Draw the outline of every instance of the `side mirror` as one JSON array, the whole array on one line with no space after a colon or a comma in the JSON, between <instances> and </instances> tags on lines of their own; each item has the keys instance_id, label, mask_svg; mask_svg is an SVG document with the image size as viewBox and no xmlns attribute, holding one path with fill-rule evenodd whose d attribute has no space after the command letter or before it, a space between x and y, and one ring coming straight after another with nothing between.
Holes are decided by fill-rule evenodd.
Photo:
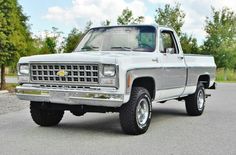
<instances>
[{"instance_id":1,"label":"side mirror","mask_svg":"<svg viewBox=\"0 0 236 155\"><path fill-rule=\"evenodd\" d=\"M166 48L165 51L166 53L173 54L175 53L175 49L173 48Z\"/></svg>"}]
</instances>

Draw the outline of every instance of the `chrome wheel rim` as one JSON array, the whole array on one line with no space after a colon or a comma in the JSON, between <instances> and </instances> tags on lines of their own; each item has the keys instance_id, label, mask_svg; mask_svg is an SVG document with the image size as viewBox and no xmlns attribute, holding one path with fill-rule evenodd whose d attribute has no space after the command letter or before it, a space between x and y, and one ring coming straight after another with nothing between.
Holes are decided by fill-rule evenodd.
<instances>
[{"instance_id":1,"label":"chrome wheel rim","mask_svg":"<svg viewBox=\"0 0 236 155\"><path fill-rule=\"evenodd\" d=\"M149 116L149 104L147 99L144 98L140 100L137 106L136 111L136 120L139 127L142 128L145 126Z\"/></svg>"},{"instance_id":2,"label":"chrome wheel rim","mask_svg":"<svg viewBox=\"0 0 236 155\"><path fill-rule=\"evenodd\" d=\"M203 89L199 90L198 94L197 105L198 106L198 110L202 110L204 106L205 99L204 96L205 96L203 90L201 90Z\"/></svg>"}]
</instances>

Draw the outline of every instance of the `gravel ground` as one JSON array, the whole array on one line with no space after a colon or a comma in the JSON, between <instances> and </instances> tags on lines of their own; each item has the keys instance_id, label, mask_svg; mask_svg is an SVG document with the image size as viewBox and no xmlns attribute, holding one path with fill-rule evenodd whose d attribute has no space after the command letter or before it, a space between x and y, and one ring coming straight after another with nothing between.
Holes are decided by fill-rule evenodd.
<instances>
[{"instance_id":1,"label":"gravel ground","mask_svg":"<svg viewBox=\"0 0 236 155\"><path fill-rule=\"evenodd\" d=\"M29 107L29 102L27 101L23 101L18 99L15 94L11 93L3 93L5 94L0 94L0 115L3 114L7 113L21 110L25 108Z\"/></svg>"}]
</instances>

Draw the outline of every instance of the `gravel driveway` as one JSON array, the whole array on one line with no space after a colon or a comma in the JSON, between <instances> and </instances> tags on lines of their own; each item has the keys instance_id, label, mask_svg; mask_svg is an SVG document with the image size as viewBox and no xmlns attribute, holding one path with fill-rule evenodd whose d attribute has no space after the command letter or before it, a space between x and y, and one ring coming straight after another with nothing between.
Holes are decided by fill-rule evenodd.
<instances>
[{"instance_id":1,"label":"gravel driveway","mask_svg":"<svg viewBox=\"0 0 236 155\"><path fill-rule=\"evenodd\" d=\"M4 94L0 94L0 115L3 114L7 113L21 110L25 108L29 107L29 105L27 101L23 101L16 98L18 97L14 96L16 95L12 93L2 93Z\"/></svg>"}]
</instances>

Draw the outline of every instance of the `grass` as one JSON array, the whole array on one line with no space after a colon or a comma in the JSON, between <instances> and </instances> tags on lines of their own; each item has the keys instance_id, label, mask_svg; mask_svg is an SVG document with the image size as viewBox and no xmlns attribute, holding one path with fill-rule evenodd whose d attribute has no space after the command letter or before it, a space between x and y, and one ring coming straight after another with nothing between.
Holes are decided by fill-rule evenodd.
<instances>
[{"instance_id":1,"label":"grass","mask_svg":"<svg viewBox=\"0 0 236 155\"><path fill-rule=\"evenodd\" d=\"M15 73L10 73L6 74L6 77L16 77L18 75Z\"/></svg>"},{"instance_id":2,"label":"grass","mask_svg":"<svg viewBox=\"0 0 236 155\"><path fill-rule=\"evenodd\" d=\"M7 83L6 86L5 90L8 90L10 92L15 92L16 85L17 86L19 85L15 83Z\"/></svg>"},{"instance_id":3,"label":"grass","mask_svg":"<svg viewBox=\"0 0 236 155\"><path fill-rule=\"evenodd\" d=\"M233 70L227 69L225 72L224 69L217 69L216 76L216 81L221 82L236 82L236 72Z\"/></svg>"}]
</instances>

